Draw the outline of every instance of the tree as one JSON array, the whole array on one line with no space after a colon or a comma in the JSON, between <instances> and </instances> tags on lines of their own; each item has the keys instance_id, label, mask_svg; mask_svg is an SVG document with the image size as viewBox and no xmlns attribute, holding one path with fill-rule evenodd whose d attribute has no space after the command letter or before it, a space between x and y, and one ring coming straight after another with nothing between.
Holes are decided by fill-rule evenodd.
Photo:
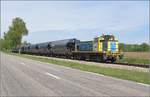
<instances>
[{"instance_id":1,"label":"tree","mask_svg":"<svg viewBox=\"0 0 150 97\"><path fill-rule=\"evenodd\" d=\"M13 41L13 46L16 46L21 44L22 38L23 36L28 34L28 31L26 27L25 22L20 18L18 17L14 19L13 20L12 24L9 28L10 34L13 36L11 37Z\"/></svg>"},{"instance_id":2,"label":"tree","mask_svg":"<svg viewBox=\"0 0 150 97\"><path fill-rule=\"evenodd\" d=\"M28 34L28 30L27 30L25 22L21 19L21 18L18 17L14 18L10 27L9 28L8 32L6 33L4 33L4 39L5 43L4 41L5 47L7 49L13 49L11 48L18 46L16 45L21 45L22 37Z\"/></svg>"},{"instance_id":3,"label":"tree","mask_svg":"<svg viewBox=\"0 0 150 97\"><path fill-rule=\"evenodd\" d=\"M2 50L3 46L3 40L4 39L0 38L0 50Z\"/></svg>"},{"instance_id":4,"label":"tree","mask_svg":"<svg viewBox=\"0 0 150 97\"><path fill-rule=\"evenodd\" d=\"M145 51L149 51L149 49L150 49L148 44L144 43L142 43L141 46L142 50Z\"/></svg>"},{"instance_id":5,"label":"tree","mask_svg":"<svg viewBox=\"0 0 150 97\"><path fill-rule=\"evenodd\" d=\"M150 46L146 43L143 43L139 45L140 44L126 44L120 43L119 46L120 49L126 52L136 52L134 51L138 52L141 51L144 52L142 51L148 52L150 50Z\"/></svg>"}]
</instances>

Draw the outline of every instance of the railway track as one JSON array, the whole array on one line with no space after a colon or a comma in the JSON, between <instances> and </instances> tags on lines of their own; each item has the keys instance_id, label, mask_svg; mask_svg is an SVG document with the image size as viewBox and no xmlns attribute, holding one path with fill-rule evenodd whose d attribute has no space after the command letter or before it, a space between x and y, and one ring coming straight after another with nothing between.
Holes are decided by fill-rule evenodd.
<instances>
[{"instance_id":1,"label":"railway track","mask_svg":"<svg viewBox=\"0 0 150 97\"><path fill-rule=\"evenodd\" d=\"M95 63L100 63L111 64L120 65L127 66L131 66L144 68L150 68L150 64L134 64L128 63L124 63L116 62L118 63L105 62L97 62ZM90 62L94 62L96 61L92 61ZM87 61L87 60L83 60L86 61ZM88 61L89 61L90 60L88 60Z\"/></svg>"},{"instance_id":2,"label":"railway track","mask_svg":"<svg viewBox=\"0 0 150 97\"><path fill-rule=\"evenodd\" d=\"M117 65L130 66L137 67L146 68L150 68L150 64L137 64L125 63L118 63L120 62L116 63L104 62L107 64L113 64ZM86 60L82 60L82 61L86 61L100 63L105 63L103 62L99 62ZM62 59L63 59L63 58L62 57ZM79 61L80 61L80 60L79 59Z\"/></svg>"},{"instance_id":3,"label":"railway track","mask_svg":"<svg viewBox=\"0 0 150 97\"><path fill-rule=\"evenodd\" d=\"M116 63L105 62L105 65L106 64L113 64L117 65L130 66L137 67L146 68L150 68L150 65L148 64L137 64L125 63L118 63L120 62ZM104 62L95 62L98 63L104 63ZM81 60L84 61L88 61L86 60ZM96 61L92 61L90 62L94 62Z\"/></svg>"},{"instance_id":4,"label":"railway track","mask_svg":"<svg viewBox=\"0 0 150 97\"><path fill-rule=\"evenodd\" d=\"M113 64L117 65L130 66L137 67L146 68L150 68L150 65L148 64L137 64L125 63L118 63L120 62L116 63L105 62L105 65L106 64ZM95 62L98 63L104 63L104 62ZM93 62L95 61L90 61Z\"/></svg>"},{"instance_id":5,"label":"railway track","mask_svg":"<svg viewBox=\"0 0 150 97\"><path fill-rule=\"evenodd\" d=\"M113 64L117 65L130 66L138 67L145 68L150 68L150 65L146 64L136 64L124 63L116 63L104 62L107 64ZM81 60L84 61L88 61L90 60ZM97 63L103 63L101 62L96 62ZM91 62L95 62L95 61L89 61ZM66 58L62 58L60 59L64 59ZM60 58L58 57L57 57L55 58ZM79 61L80 61L80 60L79 59Z\"/></svg>"},{"instance_id":6,"label":"railway track","mask_svg":"<svg viewBox=\"0 0 150 97\"><path fill-rule=\"evenodd\" d=\"M150 65L146 64L147 65L141 64L136 64L124 63L113 63L111 64L122 65L130 66L139 67L146 68L150 68Z\"/></svg>"}]
</instances>

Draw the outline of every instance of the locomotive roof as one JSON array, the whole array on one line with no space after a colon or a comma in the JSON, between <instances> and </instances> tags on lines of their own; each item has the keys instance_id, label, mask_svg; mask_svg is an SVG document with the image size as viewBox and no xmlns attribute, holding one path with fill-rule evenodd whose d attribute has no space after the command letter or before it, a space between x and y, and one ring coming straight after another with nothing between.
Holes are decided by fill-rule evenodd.
<instances>
[{"instance_id":1,"label":"locomotive roof","mask_svg":"<svg viewBox=\"0 0 150 97\"><path fill-rule=\"evenodd\" d=\"M101 35L103 36L99 36L101 37L101 41L117 41L114 35Z\"/></svg>"}]
</instances>

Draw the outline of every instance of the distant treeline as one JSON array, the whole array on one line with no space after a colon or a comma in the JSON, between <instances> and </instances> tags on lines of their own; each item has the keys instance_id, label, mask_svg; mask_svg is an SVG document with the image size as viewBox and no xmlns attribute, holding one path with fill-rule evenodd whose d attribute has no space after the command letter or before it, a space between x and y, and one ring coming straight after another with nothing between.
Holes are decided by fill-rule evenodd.
<instances>
[{"instance_id":1,"label":"distant treeline","mask_svg":"<svg viewBox=\"0 0 150 97\"><path fill-rule=\"evenodd\" d=\"M128 44L120 43L119 46L122 51L127 52L146 52L150 51L150 47L147 43L137 44Z\"/></svg>"}]
</instances>

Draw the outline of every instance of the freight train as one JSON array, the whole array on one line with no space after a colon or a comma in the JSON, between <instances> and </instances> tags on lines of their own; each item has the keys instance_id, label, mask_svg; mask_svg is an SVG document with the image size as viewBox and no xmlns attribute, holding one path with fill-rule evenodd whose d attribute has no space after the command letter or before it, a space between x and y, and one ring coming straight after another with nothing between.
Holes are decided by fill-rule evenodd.
<instances>
[{"instance_id":1,"label":"freight train","mask_svg":"<svg viewBox=\"0 0 150 97\"><path fill-rule=\"evenodd\" d=\"M13 49L12 48L12 52L18 52L22 54L28 54L41 55L55 57L67 58L71 59L82 60L97 61L104 62L111 61L109 62L114 62L118 59L121 58L122 55L119 49L118 42L118 40L112 35L103 35L95 38L91 41L81 41L77 39L73 38L74 39L69 39L54 41L42 43L30 45L24 45L17 47Z\"/></svg>"}]
</instances>

